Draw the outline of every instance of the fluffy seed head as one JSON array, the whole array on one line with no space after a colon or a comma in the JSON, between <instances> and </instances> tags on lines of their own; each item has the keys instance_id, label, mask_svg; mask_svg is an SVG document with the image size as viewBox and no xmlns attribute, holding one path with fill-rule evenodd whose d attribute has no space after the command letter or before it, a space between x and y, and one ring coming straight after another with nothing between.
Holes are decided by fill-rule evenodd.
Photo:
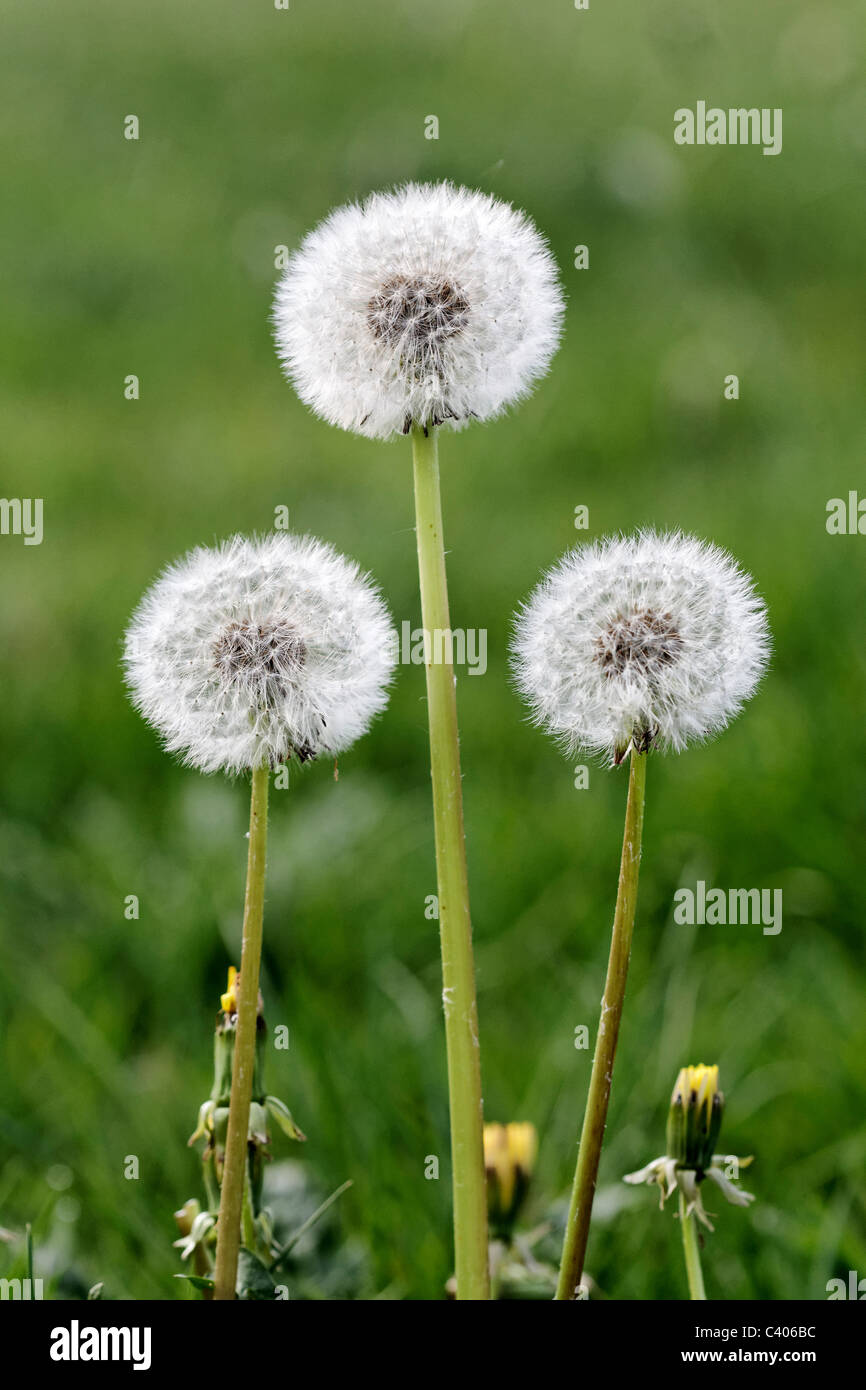
<instances>
[{"instance_id":1,"label":"fluffy seed head","mask_svg":"<svg viewBox=\"0 0 866 1390\"><path fill-rule=\"evenodd\" d=\"M335 754L352 745L386 703L395 652L388 611L373 585L354 563L314 538L275 533L257 540L236 536L215 548L198 548L167 569L145 595L128 628L123 660L133 703L162 736L166 748L207 773L221 768L232 773L297 757L302 763L322 753Z\"/></svg>"},{"instance_id":2,"label":"fluffy seed head","mask_svg":"<svg viewBox=\"0 0 866 1390\"><path fill-rule=\"evenodd\" d=\"M627 538L616 537L572 550L547 574L518 615L512 650L517 685L531 706L536 722L561 739L570 752L581 747L619 763L632 746L641 753L656 745L679 750L724 728L754 691L767 664L770 643L765 609L750 580L725 551L692 537L648 531Z\"/></svg>"},{"instance_id":3,"label":"fluffy seed head","mask_svg":"<svg viewBox=\"0 0 866 1390\"><path fill-rule=\"evenodd\" d=\"M308 236L289 263L277 289L273 316L278 354L300 397L328 422L375 439L407 432L413 423L462 425L470 419L489 419L526 394L546 370L558 342L564 305L556 268L546 244L527 216L489 195L442 183L408 185L338 209Z\"/></svg>"}]
</instances>

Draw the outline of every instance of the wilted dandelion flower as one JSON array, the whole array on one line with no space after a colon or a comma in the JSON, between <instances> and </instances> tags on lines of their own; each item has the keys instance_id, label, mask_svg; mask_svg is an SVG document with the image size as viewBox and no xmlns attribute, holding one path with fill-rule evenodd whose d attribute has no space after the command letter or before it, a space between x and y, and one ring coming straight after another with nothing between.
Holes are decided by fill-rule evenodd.
<instances>
[{"instance_id":1,"label":"wilted dandelion flower","mask_svg":"<svg viewBox=\"0 0 866 1390\"><path fill-rule=\"evenodd\" d=\"M128 628L124 657L127 680L135 706L161 735L166 748L207 773L219 769L235 773L296 758L303 762L322 754L335 754L351 746L385 704L395 657L389 615L377 591L358 566L315 538L276 533L257 540L236 536L215 548L197 548L165 571L144 597Z\"/></svg>"},{"instance_id":2,"label":"wilted dandelion flower","mask_svg":"<svg viewBox=\"0 0 866 1390\"><path fill-rule=\"evenodd\" d=\"M718 547L683 534L646 531L630 537L616 537L574 549L543 579L518 616L513 651L517 684L531 705L536 721L574 750L579 747L606 755L618 764L632 747L639 753L657 745L679 750L724 728L755 690L768 661L770 641L764 604L732 557Z\"/></svg>"},{"instance_id":3,"label":"wilted dandelion flower","mask_svg":"<svg viewBox=\"0 0 866 1390\"><path fill-rule=\"evenodd\" d=\"M279 356L301 399L328 422L372 438L385 438L416 425L461 425L471 419L487 420L527 393L546 369L558 343L563 306L556 268L545 242L527 215L487 194L443 183L407 185L334 210L293 255L277 289L273 317Z\"/></svg>"},{"instance_id":4,"label":"wilted dandelion flower","mask_svg":"<svg viewBox=\"0 0 866 1390\"><path fill-rule=\"evenodd\" d=\"M671 1098L667 1130L667 1152L638 1171L625 1176L624 1181L631 1184L657 1184L660 1188L660 1207L678 1188L682 1195L684 1220L693 1214L710 1230L714 1229L701 1199L701 1184L707 1179L716 1185L730 1204L745 1207L755 1200L753 1195L735 1186L728 1174L748 1165L753 1160L714 1153L722 1122L724 1096L718 1088L718 1066L699 1065L681 1068Z\"/></svg>"}]
</instances>

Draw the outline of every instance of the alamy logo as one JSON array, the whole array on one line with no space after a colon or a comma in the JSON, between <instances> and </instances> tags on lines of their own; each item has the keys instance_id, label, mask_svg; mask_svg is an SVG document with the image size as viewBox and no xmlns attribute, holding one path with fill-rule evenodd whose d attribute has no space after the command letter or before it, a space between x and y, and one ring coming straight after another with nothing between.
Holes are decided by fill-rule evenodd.
<instances>
[{"instance_id":1,"label":"alamy logo","mask_svg":"<svg viewBox=\"0 0 866 1390\"><path fill-rule=\"evenodd\" d=\"M1 1278L0 1283L0 1301L11 1300L22 1301L43 1300L43 1280L39 1278L31 1280L30 1278L21 1279L15 1278L11 1279Z\"/></svg>"},{"instance_id":2,"label":"alamy logo","mask_svg":"<svg viewBox=\"0 0 866 1390\"><path fill-rule=\"evenodd\" d=\"M781 108L728 108L708 107L705 101L699 100L694 111L689 108L678 108L674 114L674 141L679 145L762 145L764 156L775 156L782 152L782 126L783 112Z\"/></svg>"},{"instance_id":3,"label":"alamy logo","mask_svg":"<svg viewBox=\"0 0 866 1390\"><path fill-rule=\"evenodd\" d=\"M847 1283L841 1278L831 1278L825 1286L829 1301L846 1300L862 1301L866 1300L866 1278L860 1279L857 1271L849 1270Z\"/></svg>"},{"instance_id":4,"label":"alamy logo","mask_svg":"<svg viewBox=\"0 0 866 1390\"><path fill-rule=\"evenodd\" d=\"M775 935L782 931L782 889L730 889L712 888L708 890L705 881L697 881L695 889L683 888L674 893L674 919L678 924L701 925L763 925L763 935Z\"/></svg>"},{"instance_id":5,"label":"alamy logo","mask_svg":"<svg viewBox=\"0 0 866 1390\"><path fill-rule=\"evenodd\" d=\"M856 490L850 490L846 499L838 498L830 499L826 505L827 514L826 529L829 534L866 535L866 499L861 500Z\"/></svg>"},{"instance_id":6,"label":"alamy logo","mask_svg":"<svg viewBox=\"0 0 866 1390\"><path fill-rule=\"evenodd\" d=\"M454 666L467 666L469 675L483 675L487 668L487 629L435 629L430 632L423 628L412 628L410 621L402 621L399 637L395 631L392 635L394 659L403 664L446 664Z\"/></svg>"},{"instance_id":7,"label":"alamy logo","mask_svg":"<svg viewBox=\"0 0 866 1390\"><path fill-rule=\"evenodd\" d=\"M0 534L23 536L25 545L38 545L42 543L43 535L43 498L0 498Z\"/></svg>"},{"instance_id":8,"label":"alamy logo","mask_svg":"<svg viewBox=\"0 0 866 1390\"><path fill-rule=\"evenodd\" d=\"M69 1327L55 1327L51 1333L50 1358L55 1361L80 1361L84 1362L115 1361L133 1362L133 1370L148 1370L151 1365L151 1329L147 1327L80 1327L78 1320L73 1319Z\"/></svg>"}]
</instances>

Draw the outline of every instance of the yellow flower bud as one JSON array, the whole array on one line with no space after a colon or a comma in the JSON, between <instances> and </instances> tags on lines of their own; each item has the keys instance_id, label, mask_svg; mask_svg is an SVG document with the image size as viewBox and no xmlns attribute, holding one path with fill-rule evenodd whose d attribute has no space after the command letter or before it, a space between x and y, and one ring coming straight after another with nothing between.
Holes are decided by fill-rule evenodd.
<instances>
[{"instance_id":1,"label":"yellow flower bud","mask_svg":"<svg viewBox=\"0 0 866 1390\"><path fill-rule=\"evenodd\" d=\"M738 1168L748 1166L752 1158L736 1159L733 1155L715 1154L722 1122L724 1096L718 1088L718 1066L701 1065L681 1068L672 1093L667 1125L666 1154L654 1160L638 1171L625 1175L625 1181L632 1184L655 1183L660 1187L660 1205L678 1189L686 1200L685 1216L695 1213L698 1220L712 1231L713 1227L702 1202L700 1188L705 1179L709 1179L733 1205L747 1206L755 1199L752 1195L735 1186L726 1168L734 1164L734 1176L738 1176Z\"/></svg>"},{"instance_id":2,"label":"yellow flower bud","mask_svg":"<svg viewBox=\"0 0 866 1390\"><path fill-rule=\"evenodd\" d=\"M220 1003L224 1012L228 1014L236 1013L237 1009L236 988L236 983L238 972L234 966L228 967L228 980L226 992L221 995Z\"/></svg>"},{"instance_id":3,"label":"yellow flower bud","mask_svg":"<svg viewBox=\"0 0 866 1390\"><path fill-rule=\"evenodd\" d=\"M667 1153L680 1165L702 1173L711 1167L715 1147L721 1126L724 1098L718 1087L718 1066L699 1065L681 1068L672 1095L667 1130Z\"/></svg>"},{"instance_id":4,"label":"yellow flower bud","mask_svg":"<svg viewBox=\"0 0 866 1390\"><path fill-rule=\"evenodd\" d=\"M532 1123L486 1124L483 1133L485 1166L488 1183L488 1201L491 1223L497 1234L508 1234L525 1197L534 1167L537 1151L537 1133Z\"/></svg>"}]
</instances>

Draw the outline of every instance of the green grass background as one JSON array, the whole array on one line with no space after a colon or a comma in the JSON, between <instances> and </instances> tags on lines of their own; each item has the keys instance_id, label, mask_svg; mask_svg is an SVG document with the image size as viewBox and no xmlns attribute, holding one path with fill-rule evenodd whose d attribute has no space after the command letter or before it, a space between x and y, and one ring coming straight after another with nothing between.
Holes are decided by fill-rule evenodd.
<instances>
[{"instance_id":1,"label":"green grass background","mask_svg":"<svg viewBox=\"0 0 866 1390\"><path fill-rule=\"evenodd\" d=\"M285 13L266 0L97 0L26 6L4 3L2 53L2 494L45 498L45 543L0 537L3 717L0 721L0 1226L34 1222L38 1270L55 1296L102 1281L111 1298L181 1298L171 1211L198 1189L197 1158L184 1145L209 1086L211 1026L227 963L237 957L245 861L246 787L179 768L126 702L117 659L128 614L162 565L199 542L271 526L276 505L374 571L398 620L419 621L408 446L354 439L312 418L280 377L268 331L276 245L292 245L334 205L406 178L454 178L525 206L552 242L569 298L564 345L533 399L505 419L441 441L453 623L489 630L489 673L458 680L487 1118L535 1122L541 1151L528 1221L567 1194L591 1059L572 1045L576 1025L596 1025L616 884L626 777L593 767L589 791L573 789L573 764L528 723L506 672L510 616L546 566L575 541L574 506L589 505L591 537L644 524L686 528L732 549L768 601L776 648L771 674L745 714L714 744L651 763L639 919L588 1267L608 1297L678 1299L685 1292L676 1221L619 1179L663 1150L667 1097L680 1064L719 1061L728 1098L723 1147L757 1156L745 1184L759 1199L747 1213L710 1201L719 1218L704 1259L710 1296L823 1299L828 1278L866 1269L866 1014L863 989L866 537L827 536L826 501L864 484L866 23L854 2L608 3L379 0L293 0ZM270 1056L269 1088L288 1099L310 1142L295 1154L321 1191L355 1180L339 1207L342 1233L367 1251L364 1296L438 1298L451 1268L447 1111L437 934L423 907L434 886L422 668L401 668L388 712L339 766L313 765L273 798L263 989L270 1022L290 1025L291 1050ZM673 111L697 102L784 108L784 153L674 146ZM698 879L726 887L784 888L784 931L675 925L673 891ZM22 1273L21 1242L0 1246L0 1274ZM123 399L126 374L140 375L141 400ZM740 401L721 396L729 372L740 375ZM572 268L576 244L590 246L590 270ZM424 1180L425 1156L440 1156L441 1180ZM138 143L122 139L128 113L141 121ZM140 921L123 919L129 893L140 896ZM423 138L426 115L439 116L439 141ZM128 1154L140 1161L138 1181L123 1178Z\"/></svg>"}]
</instances>

